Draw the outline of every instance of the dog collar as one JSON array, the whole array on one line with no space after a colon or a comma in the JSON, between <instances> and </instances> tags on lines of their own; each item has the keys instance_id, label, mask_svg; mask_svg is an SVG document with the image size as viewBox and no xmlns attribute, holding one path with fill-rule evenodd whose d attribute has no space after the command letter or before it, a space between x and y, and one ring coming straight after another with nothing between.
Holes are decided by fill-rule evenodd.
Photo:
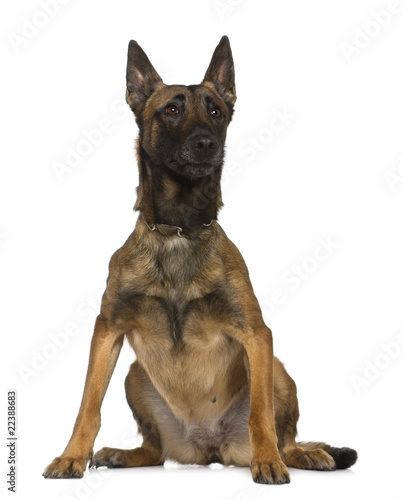
<instances>
[{"instance_id":1,"label":"dog collar","mask_svg":"<svg viewBox=\"0 0 403 500\"><path fill-rule=\"evenodd\" d=\"M181 238L183 235L183 228L178 226L163 224L151 224L153 225L148 224L143 214L142 213L142 217L146 225L150 231L157 231L161 234L165 236L169 236L176 235ZM211 226L215 220L213 218L209 223L205 223L200 226L200 229Z\"/></svg>"}]
</instances>

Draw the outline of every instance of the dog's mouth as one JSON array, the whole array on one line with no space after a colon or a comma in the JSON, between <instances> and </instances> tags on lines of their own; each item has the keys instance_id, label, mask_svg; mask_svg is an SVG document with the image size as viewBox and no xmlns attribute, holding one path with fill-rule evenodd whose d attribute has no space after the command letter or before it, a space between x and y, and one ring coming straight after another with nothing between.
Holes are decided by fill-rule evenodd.
<instances>
[{"instance_id":1,"label":"dog's mouth","mask_svg":"<svg viewBox=\"0 0 403 500\"><path fill-rule=\"evenodd\" d=\"M180 162L174 159L167 160L167 166L176 173L182 175L189 177L194 177L198 178L208 176L210 175L220 166L221 162L213 163L202 162L198 163L194 162Z\"/></svg>"}]
</instances>

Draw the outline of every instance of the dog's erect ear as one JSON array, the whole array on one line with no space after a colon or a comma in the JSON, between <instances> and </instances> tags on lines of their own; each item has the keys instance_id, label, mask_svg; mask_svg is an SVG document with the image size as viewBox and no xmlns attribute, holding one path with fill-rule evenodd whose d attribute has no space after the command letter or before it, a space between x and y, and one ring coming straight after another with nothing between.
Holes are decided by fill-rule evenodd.
<instances>
[{"instance_id":1,"label":"dog's erect ear","mask_svg":"<svg viewBox=\"0 0 403 500\"><path fill-rule=\"evenodd\" d=\"M162 81L160 77L152 65L144 51L133 39L129 44L128 51L128 56L126 77L127 83L126 100L137 117L143 109L145 102L152 93L158 83Z\"/></svg>"},{"instance_id":2,"label":"dog's erect ear","mask_svg":"<svg viewBox=\"0 0 403 500\"><path fill-rule=\"evenodd\" d=\"M234 64L229 40L227 36L223 36L215 50L211 61L204 78L203 82L211 82L214 86L225 102L233 106L236 100Z\"/></svg>"}]
</instances>

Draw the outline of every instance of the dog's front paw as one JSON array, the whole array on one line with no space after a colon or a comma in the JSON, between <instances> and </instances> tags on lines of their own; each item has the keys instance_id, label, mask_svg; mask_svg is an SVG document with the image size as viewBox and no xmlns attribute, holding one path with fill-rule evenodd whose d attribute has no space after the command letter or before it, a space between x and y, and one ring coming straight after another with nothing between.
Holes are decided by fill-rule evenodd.
<instances>
[{"instance_id":1,"label":"dog's front paw","mask_svg":"<svg viewBox=\"0 0 403 500\"><path fill-rule=\"evenodd\" d=\"M280 459L279 461L269 462L264 462L252 461L251 468L252 477L254 482L264 484L284 484L290 482L290 478L289 473L284 463Z\"/></svg>"},{"instance_id":2,"label":"dog's front paw","mask_svg":"<svg viewBox=\"0 0 403 500\"><path fill-rule=\"evenodd\" d=\"M87 464L88 458L82 457L78 458L66 457L61 456L54 459L46 468L43 474L44 478L82 478Z\"/></svg>"}]
</instances>

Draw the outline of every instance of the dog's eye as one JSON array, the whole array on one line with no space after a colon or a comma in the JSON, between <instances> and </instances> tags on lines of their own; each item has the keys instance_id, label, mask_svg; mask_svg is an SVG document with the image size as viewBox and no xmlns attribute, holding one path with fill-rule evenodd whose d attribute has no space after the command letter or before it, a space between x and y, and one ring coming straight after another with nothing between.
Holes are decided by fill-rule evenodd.
<instances>
[{"instance_id":1,"label":"dog's eye","mask_svg":"<svg viewBox=\"0 0 403 500\"><path fill-rule=\"evenodd\" d=\"M175 105L170 105L166 107L166 113L170 115L175 115L179 113L179 110L177 106Z\"/></svg>"},{"instance_id":2,"label":"dog's eye","mask_svg":"<svg viewBox=\"0 0 403 500\"><path fill-rule=\"evenodd\" d=\"M219 108L215 107L211 112L211 115L215 117L216 118L220 117L221 116L221 112Z\"/></svg>"}]
</instances>

